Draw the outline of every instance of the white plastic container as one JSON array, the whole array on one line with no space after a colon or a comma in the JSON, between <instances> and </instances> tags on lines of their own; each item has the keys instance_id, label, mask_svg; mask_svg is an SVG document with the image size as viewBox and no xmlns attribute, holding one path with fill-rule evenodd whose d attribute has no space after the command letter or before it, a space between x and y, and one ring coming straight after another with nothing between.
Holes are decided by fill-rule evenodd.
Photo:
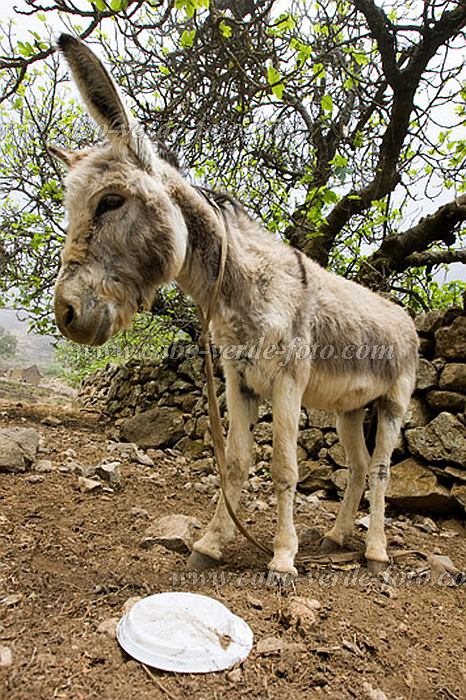
<instances>
[{"instance_id":1,"label":"white plastic container","mask_svg":"<svg viewBox=\"0 0 466 700\"><path fill-rule=\"evenodd\" d=\"M123 649L134 658L150 666L167 671L187 673L203 673L224 670L245 659L251 650L253 642L253 633L248 625L217 600L199 594L180 592L169 592L150 596L139 601L120 620L117 630L117 638Z\"/></svg>"}]
</instances>

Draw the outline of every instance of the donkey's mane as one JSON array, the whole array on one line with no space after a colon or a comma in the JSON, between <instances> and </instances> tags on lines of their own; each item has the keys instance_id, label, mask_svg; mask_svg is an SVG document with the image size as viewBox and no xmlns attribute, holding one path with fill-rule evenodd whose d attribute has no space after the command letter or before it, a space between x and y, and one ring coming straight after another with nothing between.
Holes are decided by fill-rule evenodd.
<instances>
[{"instance_id":1,"label":"donkey's mane","mask_svg":"<svg viewBox=\"0 0 466 700\"><path fill-rule=\"evenodd\" d=\"M251 218L244 205L244 204L237 199L231 194L227 192L214 190L205 186L193 185L194 189L202 195L206 200L215 210L220 212L225 219L232 213L245 215L249 219Z\"/></svg>"}]
</instances>

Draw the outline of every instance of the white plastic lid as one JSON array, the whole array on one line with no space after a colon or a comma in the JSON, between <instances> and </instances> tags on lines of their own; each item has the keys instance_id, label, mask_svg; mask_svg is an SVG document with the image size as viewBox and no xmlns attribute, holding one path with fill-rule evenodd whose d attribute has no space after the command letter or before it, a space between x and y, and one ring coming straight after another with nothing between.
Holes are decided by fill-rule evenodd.
<instances>
[{"instance_id":1,"label":"white plastic lid","mask_svg":"<svg viewBox=\"0 0 466 700\"><path fill-rule=\"evenodd\" d=\"M162 670L189 673L203 673L224 670L245 659L251 650L253 642L253 632L245 621L235 615L219 601L202 595L182 592L170 592L150 596L139 601L120 620L117 630L117 637L120 644L126 652L139 661Z\"/></svg>"}]
</instances>

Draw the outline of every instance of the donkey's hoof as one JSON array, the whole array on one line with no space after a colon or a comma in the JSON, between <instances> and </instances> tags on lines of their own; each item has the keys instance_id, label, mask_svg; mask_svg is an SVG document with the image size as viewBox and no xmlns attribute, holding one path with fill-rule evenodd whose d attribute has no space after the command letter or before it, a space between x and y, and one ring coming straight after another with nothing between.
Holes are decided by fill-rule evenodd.
<instances>
[{"instance_id":1,"label":"donkey's hoof","mask_svg":"<svg viewBox=\"0 0 466 700\"><path fill-rule=\"evenodd\" d=\"M298 575L297 570L286 572L282 572L269 569L269 579L272 585L276 585L282 587L288 587L294 583Z\"/></svg>"},{"instance_id":2,"label":"donkey's hoof","mask_svg":"<svg viewBox=\"0 0 466 700\"><path fill-rule=\"evenodd\" d=\"M193 550L190 555L187 562L186 567L187 571L201 571L212 568L218 566L219 561L209 556Z\"/></svg>"},{"instance_id":3,"label":"donkey's hoof","mask_svg":"<svg viewBox=\"0 0 466 700\"><path fill-rule=\"evenodd\" d=\"M367 559L367 565L369 570L374 576L378 576L382 574L386 569L389 563L385 561L380 561Z\"/></svg>"},{"instance_id":4,"label":"donkey's hoof","mask_svg":"<svg viewBox=\"0 0 466 700\"><path fill-rule=\"evenodd\" d=\"M333 540L327 537L323 537L320 546L320 550L322 554L329 554L337 552L341 550L341 546Z\"/></svg>"}]
</instances>

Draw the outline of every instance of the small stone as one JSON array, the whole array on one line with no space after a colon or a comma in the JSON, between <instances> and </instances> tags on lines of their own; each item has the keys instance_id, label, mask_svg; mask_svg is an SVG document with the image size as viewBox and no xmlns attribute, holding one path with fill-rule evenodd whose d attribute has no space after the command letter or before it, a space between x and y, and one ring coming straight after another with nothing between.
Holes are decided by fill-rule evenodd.
<instances>
[{"instance_id":1,"label":"small stone","mask_svg":"<svg viewBox=\"0 0 466 700\"><path fill-rule=\"evenodd\" d=\"M76 451L72 448L67 448L62 454L63 457L67 459L74 459L78 456L77 455Z\"/></svg>"},{"instance_id":2,"label":"small stone","mask_svg":"<svg viewBox=\"0 0 466 700\"><path fill-rule=\"evenodd\" d=\"M260 610L264 607L261 600L253 596L248 594L246 599L249 605L254 608Z\"/></svg>"},{"instance_id":3,"label":"small stone","mask_svg":"<svg viewBox=\"0 0 466 700\"><path fill-rule=\"evenodd\" d=\"M302 635L308 635L315 626L317 621L316 612L321 606L320 602L314 599L296 596L292 598L284 614L284 618L291 627L295 627Z\"/></svg>"},{"instance_id":4,"label":"small stone","mask_svg":"<svg viewBox=\"0 0 466 700\"><path fill-rule=\"evenodd\" d=\"M32 474L27 477L27 480L28 482L33 484L38 483L42 483L44 480L44 476L37 474Z\"/></svg>"},{"instance_id":5,"label":"small stone","mask_svg":"<svg viewBox=\"0 0 466 700\"><path fill-rule=\"evenodd\" d=\"M189 553L192 549L194 538L201 527L201 523L197 519L179 514L162 517L158 519L147 529L141 542L140 546L145 549L151 548L155 545L162 545L167 549L175 552L185 554Z\"/></svg>"},{"instance_id":6,"label":"small stone","mask_svg":"<svg viewBox=\"0 0 466 700\"><path fill-rule=\"evenodd\" d=\"M53 465L51 461L47 459L41 459L36 462L36 463L34 467L35 471L39 473L48 473L53 471Z\"/></svg>"},{"instance_id":7,"label":"small stone","mask_svg":"<svg viewBox=\"0 0 466 700\"><path fill-rule=\"evenodd\" d=\"M119 617L114 617L108 619L101 622L97 628L97 633L105 634L111 638L116 640L117 634L117 628L119 621Z\"/></svg>"},{"instance_id":8,"label":"small stone","mask_svg":"<svg viewBox=\"0 0 466 700\"><path fill-rule=\"evenodd\" d=\"M256 649L256 653L265 656L281 654L280 653L285 642L281 639L276 637L270 636L261 639L257 644Z\"/></svg>"},{"instance_id":9,"label":"small stone","mask_svg":"<svg viewBox=\"0 0 466 700\"><path fill-rule=\"evenodd\" d=\"M427 467L411 458L393 466L387 492L387 501L401 508L416 511L438 513L451 511L452 499L447 488L437 482L435 474Z\"/></svg>"},{"instance_id":10,"label":"small stone","mask_svg":"<svg viewBox=\"0 0 466 700\"><path fill-rule=\"evenodd\" d=\"M235 668L227 673L227 677L230 682L234 684L241 682L242 678L242 672L240 668Z\"/></svg>"},{"instance_id":11,"label":"small stone","mask_svg":"<svg viewBox=\"0 0 466 700\"><path fill-rule=\"evenodd\" d=\"M0 644L0 668L7 668L11 666L13 662L13 656L11 648Z\"/></svg>"},{"instance_id":12,"label":"small stone","mask_svg":"<svg viewBox=\"0 0 466 700\"><path fill-rule=\"evenodd\" d=\"M58 427L62 425L62 421L56 417L52 415L48 415L50 416L47 416L41 420L41 424L52 427Z\"/></svg>"},{"instance_id":13,"label":"small stone","mask_svg":"<svg viewBox=\"0 0 466 700\"><path fill-rule=\"evenodd\" d=\"M98 490L102 489L102 483L99 481L84 477L78 477L78 487L80 491L89 493L98 491Z\"/></svg>"},{"instance_id":14,"label":"small stone","mask_svg":"<svg viewBox=\"0 0 466 700\"><path fill-rule=\"evenodd\" d=\"M370 700L388 700L387 695L383 691L378 688L375 688L367 682L363 682L363 688L365 692L366 697Z\"/></svg>"},{"instance_id":15,"label":"small stone","mask_svg":"<svg viewBox=\"0 0 466 700\"><path fill-rule=\"evenodd\" d=\"M107 463L102 463L98 465L95 469L95 474L105 481L113 486L119 486L121 483L121 463L117 461L113 462Z\"/></svg>"},{"instance_id":16,"label":"small stone","mask_svg":"<svg viewBox=\"0 0 466 700\"><path fill-rule=\"evenodd\" d=\"M138 507L132 507L130 512L133 516L138 517L145 518L149 518L149 513L146 509Z\"/></svg>"}]
</instances>

